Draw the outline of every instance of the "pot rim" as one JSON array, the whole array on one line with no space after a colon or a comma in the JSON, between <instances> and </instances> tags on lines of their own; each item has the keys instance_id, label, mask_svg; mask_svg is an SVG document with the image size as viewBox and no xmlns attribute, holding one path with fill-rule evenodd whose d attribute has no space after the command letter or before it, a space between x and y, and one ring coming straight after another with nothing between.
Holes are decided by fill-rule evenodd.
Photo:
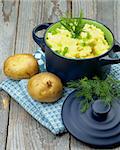
<instances>
[{"instance_id":1,"label":"pot rim","mask_svg":"<svg viewBox=\"0 0 120 150\"><path fill-rule=\"evenodd\" d=\"M82 18L84 19L93 21L98 23L102 25L109 30L112 35L113 39L113 42L111 48L107 49L109 50L104 53L98 56L91 58L68 58L61 55L60 55L53 50L47 45L46 39L45 36L46 38L46 33L49 28L50 28L55 24L59 22L60 22L60 20L50 25L45 32L43 37L45 44L52 52L53 53L57 56L64 59L69 60L75 61L84 60L92 60L103 57L109 53L112 49L115 44L115 40L113 32L108 28L110 27L108 27L104 24L99 21L93 19L87 18ZM74 18L72 19L76 19L78 18Z\"/></svg>"}]
</instances>

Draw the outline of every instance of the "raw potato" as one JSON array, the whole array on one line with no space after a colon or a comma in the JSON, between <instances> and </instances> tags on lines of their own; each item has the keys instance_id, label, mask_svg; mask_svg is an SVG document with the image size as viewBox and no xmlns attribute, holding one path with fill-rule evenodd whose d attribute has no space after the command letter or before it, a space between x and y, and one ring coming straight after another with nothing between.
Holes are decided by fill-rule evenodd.
<instances>
[{"instance_id":1,"label":"raw potato","mask_svg":"<svg viewBox=\"0 0 120 150\"><path fill-rule=\"evenodd\" d=\"M61 82L60 78L53 74L48 72L43 72L45 73L40 73L34 76L29 80L28 85L28 91L30 95L32 98L41 102L54 102L56 101L61 97L63 89L63 86Z\"/></svg>"},{"instance_id":2,"label":"raw potato","mask_svg":"<svg viewBox=\"0 0 120 150\"><path fill-rule=\"evenodd\" d=\"M4 71L5 75L12 79L17 80L21 79L25 79L29 78L38 73L39 70L38 65L36 60L33 56L32 54L16 54L16 55L8 57L4 63Z\"/></svg>"}]
</instances>

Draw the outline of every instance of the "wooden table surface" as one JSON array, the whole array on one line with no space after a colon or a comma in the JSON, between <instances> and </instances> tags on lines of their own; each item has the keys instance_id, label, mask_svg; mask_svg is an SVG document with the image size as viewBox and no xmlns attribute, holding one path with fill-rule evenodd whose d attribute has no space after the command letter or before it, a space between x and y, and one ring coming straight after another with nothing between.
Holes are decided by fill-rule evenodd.
<instances>
[{"instance_id":1,"label":"wooden table surface","mask_svg":"<svg viewBox=\"0 0 120 150\"><path fill-rule=\"evenodd\" d=\"M37 49L37 45L33 41L31 33L33 28L37 25L44 22L53 22L59 19L62 14L68 13L72 16L78 16L80 8L82 8L84 12L84 16L89 18L96 19L102 22L108 26L113 32L117 40L120 41L120 0L0 0L0 63L0 82L6 78L3 73L2 66L4 61L7 57L16 53L32 53ZM0 94L0 150L61 150L91 150L91 149L75 139L68 133L61 136L55 136L35 120L8 95L2 91Z\"/></svg>"}]
</instances>

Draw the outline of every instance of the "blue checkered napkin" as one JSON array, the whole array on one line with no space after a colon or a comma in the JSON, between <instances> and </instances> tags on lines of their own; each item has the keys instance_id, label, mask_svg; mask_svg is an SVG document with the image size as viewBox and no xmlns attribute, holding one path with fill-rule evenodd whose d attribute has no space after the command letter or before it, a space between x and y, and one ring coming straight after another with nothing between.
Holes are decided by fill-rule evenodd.
<instances>
[{"instance_id":1,"label":"blue checkered napkin","mask_svg":"<svg viewBox=\"0 0 120 150\"><path fill-rule=\"evenodd\" d=\"M0 89L2 89L5 91L17 102L30 114L39 122L44 126L50 130L53 134L58 134L66 131L64 126L62 122L61 113L62 105L65 99L72 90L65 88L64 91L63 97L57 101L58 102L47 104L49 103L41 103L33 100L29 95L27 91L27 84L28 80L14 81L16 80L7 79L0 84ZM45 61L45 57L43 52L40 49L35 52L34 56L37 60L41 71L46 71Z\"/></svg>"},{"instance_id":2,"label":"blue checkered napkin","mask_svg":"<svg viewBox=\"0 0 120 150\"><path fill-rule=\"evenodd\" d=\"M44 52L40 49L42 48L40 48L33 54L34 56L37 60L39 65L39 70L40 68L41 72L45 72L46 70L46 61Z\"/></svg>"},{"instance_id":3,"label":"blue checkered napkin","mask_svg":"<svg viewBox=\"0 0 120 150\"><path fill-rule=\"evenodd\" d=\"M18 81L8 79L8 80L3 81L0 85L0 89L1 88L4 90L12 97L29 113L39 122L44 126L49 129L52 133L57 134L61 133L65 131L65 128L62 122L61 115L61 111L62 105L66 97L70 92L70 90L68 89L64 89L64 95L61 99L54 103L49 104L47 103L41 103L33 100L29 95L27 91L27 84L28 80L24 80Z\"/></svg>"}]
</instances>

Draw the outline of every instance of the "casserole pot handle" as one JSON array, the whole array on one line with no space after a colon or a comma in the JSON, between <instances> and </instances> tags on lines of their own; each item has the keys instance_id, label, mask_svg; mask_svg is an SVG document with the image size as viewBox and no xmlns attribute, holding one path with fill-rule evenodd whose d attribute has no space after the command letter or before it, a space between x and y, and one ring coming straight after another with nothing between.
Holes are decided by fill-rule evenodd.
<instances>
[{"instance_id":1,"label":"casserole pot handle","mask_svg":"<svg viewBox=\"0 0 120 150\"><path fill-rule=\"evenodd\" d=\"M118 56L116 58L112 58L107 55L107 56L100 58L99 60L101 64L101 65L105 66L104 65L112 64L116 64L120 63L120 58L117 58ZM115 52L120 52L120 43L116 41L116 44L114 45L112 49L115 55Z\"/></svg>"},{"instance_id":2,"label":"casserole pot handle","mask_svg":"<svg viewBox=\"0 0 120 150\"><path fill-rule=\"evenodd\" d=\"M44 23L46 24L41 24L35 27L32 32L32 36L35 42L41 47L43 51L45 50L45 46L44 37L38 37L36 34L37 32L48 28L52 23Z\"/></svg>"}]
</instances>

